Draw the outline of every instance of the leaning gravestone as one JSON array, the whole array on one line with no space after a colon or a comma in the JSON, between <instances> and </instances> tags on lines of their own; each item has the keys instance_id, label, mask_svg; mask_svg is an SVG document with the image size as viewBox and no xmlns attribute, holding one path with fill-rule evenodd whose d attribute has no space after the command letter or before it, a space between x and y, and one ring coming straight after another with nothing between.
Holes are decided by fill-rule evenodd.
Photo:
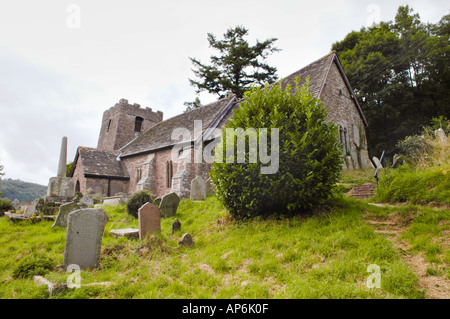
<instances>
[{"instance_id":1,"label":"leaning gravestone","mask_svg":"<svg viewBox=\"0 0 450 319\"><path fill-rule=\"evenodd\" d=\"M68 222L63 263L65 267L75 263L77 265L82 269L96 268L99 264L102 238L105 226L108 221L108 214L102 209L87 208L73 211L68 216Z\"/></svg>"},{"instance_id":2,"label":"leaning gravestone","mask_svg":"<svg viewBox=\"0 0 450 319\"><path fill-rule=\"evenodd\" d=\"M194 245L194 242L192 236L188 233L187 233L183 235L181 240L179 242L179 246L187 246L189 247Z\"/></svg>"},{"instance_id":3,"label":"leaning gravestone","mask_svg":"<svg viewBox=\"0 0 450 319\"><path fill-rule=\"evenodd\" d=\"M82 197L79 201L79 203L86 205L86 207L93 207L94 205L94 199L90 196L86 195Z\"/></svg>"},{"instance_id":4,"label":"leaning gravestone","mask_svg":"<svg viewBox=\"0 0 450 319\"><path fill-rule=\"evenodd\" d=\"M68 217L69 213L76 210L87 207L82 204L81 204L74 202L70 202L60 206L58 216L57 214L56 219L52 227L52 228L58 226L63 227L67 227Z\"/></svg>"},{"instance_id":5,"label":"leaning gravestone","mask_svg":"<svg viewBox=\"0 0 450 319\"><path fill-rule=\"evenodd\" d=\"M394 168L395 168L402 164L403 162L402 158L399 156L400 155L394 154L393 158L393 162L391 167Z\"/></svg>"},{"instance_id":6,"label":"leaning gravestone","mask_svg":"<svg viewBox=\"0 0 450 319\"><path fill-rule=\"evenodd\" d=\"M196 176L191 182L191 190L190 199L193 200L204 200L206 197L206 186L205 182L201 176Z\"/></svg>"},{"instance_id":7,"label":"leaning gravestone","mask_svg":"<svg viewBox=\"0 0 450 319\"><path fill-rule=\"evenodd\" d=\"M139 239L142 240L148 232L161 232L160 215L160 209L154 203L147 202L138 210L139 232Z\"/></svg>"},{"instance_id":8,"label":"leaning gravestone","mask_svg":"<svg viewBox=\"0 0 450 319\"><path fill-rule=\"evenodd\" d=\"M383 168L383 167L380 161L377 157L373 157L372 159L375 165L375 168Z\"/></svg>"},{"instance_id":9,"label":"leaning gravestone","mask_svg":"<svg viewBox=\"0 0 450 319\"><path fill-rule=\"evenodd\" d=\"M161 200L159 207L161 213L161 217L165 218L166 217L176 216L175 215L180 201L180 197L175 193L169 193L164 196Z\"/></svg>"}]
</instances>

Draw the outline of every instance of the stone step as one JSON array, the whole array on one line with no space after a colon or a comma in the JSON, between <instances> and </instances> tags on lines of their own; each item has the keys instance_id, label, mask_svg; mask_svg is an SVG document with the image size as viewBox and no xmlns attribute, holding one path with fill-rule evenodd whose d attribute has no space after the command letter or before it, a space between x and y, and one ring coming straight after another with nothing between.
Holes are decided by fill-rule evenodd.
<instances>
[{"instance_id":1,"label":"stone step","mask_svg":"<svg viewBox=\"0 0 450 319\"><path fill-rule=\"evenodd\" d=\"M353 188L348 192L348 196L355 198L369 198L373 196L377 185L376 181L371 183L368 183L360 185L358 185Z\"/></svg>"}]
</instances>

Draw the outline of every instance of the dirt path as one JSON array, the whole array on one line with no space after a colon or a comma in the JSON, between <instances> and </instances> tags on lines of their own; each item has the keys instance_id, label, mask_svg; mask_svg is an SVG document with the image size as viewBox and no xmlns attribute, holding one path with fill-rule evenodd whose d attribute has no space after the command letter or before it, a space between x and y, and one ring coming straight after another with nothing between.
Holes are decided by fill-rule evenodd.
<instances>
[{"instance_id":1,"label":"dirt path","mask_svg":"<svg viewBox=\"0 0 450 319\"><path fill-rule=\"evenodd\" d=\"M403 231L407 229L409 224L412 220L405 220L400 217L398 213L391 213L385 217L379 217L366 213L365 218L367 222L373 226L376 233L383 234L387 239L391 241L398 250L403 259L416 274L418 278L418 285L419 289L425 289L425 297L428 299L450 299L450 281L444 277L431 275L427 273L427 269L433 266L432 264L426 261L422 253L413 253L408 243L400 238Z\"/></svg>"}]
</instances>

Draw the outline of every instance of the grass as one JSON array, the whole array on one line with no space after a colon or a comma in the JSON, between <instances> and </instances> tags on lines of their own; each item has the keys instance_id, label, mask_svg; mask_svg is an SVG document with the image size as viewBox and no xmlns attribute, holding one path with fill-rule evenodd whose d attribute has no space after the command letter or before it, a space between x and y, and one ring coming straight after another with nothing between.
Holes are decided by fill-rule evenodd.
<instances>
[{"instance_id":1,"label":"grass","mask_svg":"<svg viewBox=\"0 0 450 319\"><path fill-rule=\"evenodd\" d=\"M409 165L404 165L394 170L390 170L384 175L380 175L380 182L375 192L374 200L378 202L389 202L393 203L404 202L408 202L416 204L426 204L435 202L446 205L450 205L450 164L441 165L441 166L417 169L414 168Z\"/></svg>"},{"instance_id":2,"label":"grass","mask_svg":"<svg viewBox=\"0 0 450 319\"><path fill-rule=\"evenodd\" d=\"M422 204L437 203L442 206L450 206L450 138L448 137L444 140L439 140L428 134L420 137L431 147L429 151L416 152L414 156L404 157L407 164L402 165L396 169L387 169L385 173L380 175L380 181L375 193L374 200L378 202L388 202L392 203L405 202L416 204Z\"/></svg>"},{"instance_id":3,"label":"grass","mask_svg":"<svg viewBox=\"0 0 450 319\"><path fill-rule=\"evenodd\" d=\"M350 171L343 171L341 175L339 183L337 185L336 191L344 193L348 192L354 187L358 185L375 182L377 180L374 178L375 168L368 168L366 169L362 169ZM384 173L384 169L379 169L378 174Z\"/></svg>"},{"instance_id":4,"label":"grass","mask_svg":"<svg viewBox=\"0 0 450 319\"><path fill-rule=\"evenodd\" d=\"M109 217L102 243L102 250L99 269L81 270L81 284L109 281L115 283L109 287L84 287L63 292L50 298L289 298L423 298L423 292L416 287L417 277L402 260L397 251L387 239L375 233L362 217L366 210L378 209L358 200L343 198L334 199L319 215L309 217L301 216L287 219L273 218L239 222L231 219L215 196L210 196L203 202L181 201L176 216L182 224L182 231L172 235L170 226L175 217L161 219L162 233L149 236L142 241L111 237L108 230L120 228L138 228L137 220L125 214L125 206L105 207ZM52 222L44 221L34 224L26 222L10 223L7 218L0 218L0 298L49 298L45 287L35 287L32 278L14 278L13 274L21 260L29 256L46 256L54 262L53 268L46 271L44 276L54 283L64 283L69 275L61 266L64 252L65 228L51 228ZM381 272L381 288L368 288L366 282L370 275L367 269L370 264L379 265ZM186 231L194 237L195 247L178 247L178 241Z\"/></svg>"}]
</instances>

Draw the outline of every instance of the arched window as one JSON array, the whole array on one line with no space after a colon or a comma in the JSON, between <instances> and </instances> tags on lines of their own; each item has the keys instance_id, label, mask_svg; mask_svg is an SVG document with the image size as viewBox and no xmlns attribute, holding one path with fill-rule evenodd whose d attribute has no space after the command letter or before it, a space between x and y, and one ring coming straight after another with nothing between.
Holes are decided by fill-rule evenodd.
<instances>
[{"instance_id":1,"label":"arched window","mask_svg":"<svg viewBox=\"0 0 450 319\"><path fill-rule=\"evenodd\" d=\"M136 117L135 122L135 127L134 131L137 132L141 132L143 120L145 120L141 117Z\"/></svg>"},{"instance_id":2,"label":"arched window","mask_svg":"<svg viewBox=\"0 0 450 319\"><path fill-rule=\"evenodd\" d=\"M168 161L166 164L166 182L167 188L171 188L172 184L173 170L173 165L172 161Z\"/></svg>"}]
</instances>

